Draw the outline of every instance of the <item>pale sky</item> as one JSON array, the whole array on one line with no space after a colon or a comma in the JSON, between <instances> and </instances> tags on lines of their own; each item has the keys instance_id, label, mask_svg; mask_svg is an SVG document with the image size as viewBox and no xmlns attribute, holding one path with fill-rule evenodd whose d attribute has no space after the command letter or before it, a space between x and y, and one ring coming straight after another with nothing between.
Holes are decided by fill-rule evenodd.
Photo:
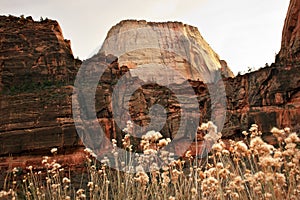
<instances>
[{"instance_id":1,"label":"pale sky","mask_svg":"<svg viewBox=\"0 0 300 200\"><path fill-rule=\"evenodd\" d=\"M258 68L264 66L265 64L274 62L275 55L280 49L282 30L289 2L289 0L119 0L71 0L47 0L43 1L39 0L0 0L0 15L6 15L11 14L17 16L24 14L25 16L32 16L35 20L39 20L41 16L57 20L62 28L64 37L71 40L72 49L75 57L82 59L86 59L101 46L110 27L125 19L144 19L148 21L180 21L197 27L204 38L221 58L227 61L229 66L236 75L238 71L246 72L248 67Z\"/></svg>"}]
</instances>

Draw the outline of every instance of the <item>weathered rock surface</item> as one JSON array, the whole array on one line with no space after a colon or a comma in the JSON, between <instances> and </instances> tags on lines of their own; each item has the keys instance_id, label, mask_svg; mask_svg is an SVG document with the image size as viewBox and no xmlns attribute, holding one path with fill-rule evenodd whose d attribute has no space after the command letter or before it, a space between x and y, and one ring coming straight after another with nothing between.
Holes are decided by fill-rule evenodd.
<instances>
[{"instance_id":1,"label":"weathered rock surface","mask_svg":"<svg viewBox=\"0 0 300 200\"><path fill-rule=\"evenodd\" d=\"M186 79L197 80L203 80L205 83L214 81L215 71L220 71L226 77L233 77L234 75L224 62L221 63L219 57L212 49L209 45L203 38L197 28L180 22L164 22L160 23L132 20L124 20L111 28L100 51L106 54L111 54L117 56L121 66L124 65L129 67L129 69L140 68L150 64L153 66L158 65L163 65L173 69ZM145 74L153 72L153 67L139 71L135 71L137 76L141 75L145 78Z\"/></svg>"},{"instance_id":2,"label":"weathered rock surface","mask_svg":"<svg viewBox=\"0 0 300 200\"><path fill-rule=\"evenodd\" d=\"M295 47L284 44L296 44L292 36L283 38L284 42L279 58L276 63L269 67L250 73L232 78L226 62L220 60L203 39L195 28L179 23L151 23L143 21L126 21L111 29L107 38L113 38L117 35L116 39L103 43L107 52L102 52L82 64L94 63L95 70L89 73L97 76L97 68L106 69L97 88L95 109L98 121L105 131L106 137L120 139L124 134L116 124L113 117L112 94L115 85L124 74L148 63L166 64L171 65L186 76L197 97L201 114L200 122L209 120L212 114L211 107L217 105L216 101L211 101L209 89L209 83L201 81L194 74L202 70L207 74L210 70L219 69L228 78L224 78L224 82L227 100L225 125L222 132L224 137L239 137L242 130L247 130L252 123L256 123L262 128L263 132L267 132L274 126L281 128L288 126L299 131L300 117L300 80L298 75L300 71L300 63L297 59L287 65L283 60L290 57L283 52L295 52ZM50 20L39 22L33 22L30 18L26 19L0 16L0 81L1 85L0 106L0 156L7 162L6 156L25 156L44 155L53 147L58 147L60 153L67 153L72 161L70 152L82 149L83 145L76 132L72 114L72 100L73 84L80 62L73 57L69 43L63 39L62 33L57 22ZM149 108L154 104L159 103L168 110L167 121L161 132L167 137L174 137L175 132L179 129L180 109L176 96L165 87L154 84L146 84L135 92L130 99L130 113L127 115L134 119L137 124L149 124ZM157 45L150 52L150 47L146 49L142 46L122 54L127 45L135 46L132 39L117 32L130 32L129 36L137 34L136 28L148 30L150 26L154 30L152 35L155 39ZM198 53L206 52L207 58L212 58L214 69L208 65L191 65L181 56L175 55L173 49L166 44L179 45L177 36L181 30L185 42L189 48L184 50L176 47L179 53L187 56L194 63ZM182 95L189 95L182 83L174 83L176 92ZM136 78L134 73L130 73L133 83L144 84L145 80ZM192 49L195 43L203 45L203 49ZM120 50L115 56L108 55L109 51L115 51ZM159 43L166 51L156 51ZM290 8L299 1L292 0ZM292 30L285 25L284 32ZM138 39L137 44L143 44L143 40ZM98 150L106 146L97 146ZM285 21L290 24L290 19ZM291 8L287 16L290 16Z\"/></svg>"},{"instance_id":3,"label":"weathered rock surface","mask_svg":"<svg viewBox=\"0 0 300 200\"><path fill-rule=\"evenodd\" d=\"M296 63L300 61L300 0L291 0L290 3L283 30L282 37L281 49L277 57L277 62L283 64L292 64Z\"/></svg>"},{"instance_id":4,"label":"weathered rock surface","mask_svg":"<svg viewBox=\"0 0 300 200\"><path fill-rule=\"evenodd\" d=\"M56 21L50 20L46 20L39 22L35 22L30 17L24 18L0 16L0 113L1 117L0 122L0 155L17 154L35 154L37 149L41 152L49 150L49 147L60 146L66 148L70 147L78 143L78 138L72 120L71 103L72 87L73 81L80 65L81 61L74 59L70 45L70 41L64 39L59 25Z\"/></svg>"},{"instance_id":5,"label":"weathered rock surface","mask_svg":"<svg viewBox=\"0 0 300 200\"><path fill-rule=\"evenodd\" d=\"M75 76L80 65L80 62L74 59L70 45L70 41L63 38L62 31L57 21L49 20L48 19L41 22L34 22L31 17L24 18L0 16L0 31L1 35L0 52L0 90L17 91L45 85L52 85L63 82L70 83Z\"/></svg>"},{"instance_id":6,"label":"weathered rock surface","mask_svg":"<svg viewBox=\"0 0 300 200\"><path fill-rule=\"evenodd\" d=\"M300 74L300 63L291 67L280 67L275 65L261 69L260 70L230 79L225 80L227 99L227 119L223 131L224 136L237 135L243 130L247 130L250 125L254 123L258 124L261 129L265 132L269 132L273 126L282 128L287 127L295 128L294 129L299 132L300 116L300 104L299 100L300 90L300 77L296 74Z\"/></svg>"}]
</instances>

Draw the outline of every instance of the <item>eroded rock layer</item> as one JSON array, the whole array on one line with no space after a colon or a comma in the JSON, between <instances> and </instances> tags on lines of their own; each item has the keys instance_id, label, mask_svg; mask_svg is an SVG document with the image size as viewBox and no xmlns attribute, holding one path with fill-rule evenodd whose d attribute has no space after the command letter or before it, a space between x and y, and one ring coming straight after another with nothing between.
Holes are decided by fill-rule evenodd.
<instances>
[{"instance_id":1,"label":"eroded rock layer","mask_svg":"<svg viewBox=\"0 0 300 200\"><path fill-rule=\"evenodd\" d=\"M285 22L282 34L282 38L281 49L277 57L277 62L282 64L282 65L299 63L300 59L300 0L291 0L290 3L285 21Z\"/></svg>"},{"instance_id":2,"label":"eroded rock layer","mask_svg":"<svg viewBox=\"0 0 300 200\"><path fill-rule=\"evenodd\" d=\"M48 19L40 22L33 21L31 17L23 18L0 16L0 31L1 35L0 52L0 90L7 90L12 92L16 91L16 92L41 86L47 86L62 83L70 84L77 72L80 62L74 58L71 50L70 41L63 38L62 31L57 21L49 20Z\"/></svg>"},{"instance_id":3,"label":"eroded rock layer","mask_svg":"<svg viewBox=\"0 0 300 200\"><path fill-rule=\"evenodd\" d=\"M0 16L0 82L1 86L0 107L0 155L4 158L9 155L17 156L28 155L43 155L53 147L58 147L60 153L67 152L71 158L71 152L83 148L82 142L78 136L74 125L72 105L73 81L81 63L73 57L69 42L63 38L61 29L56 21L48 20L40 22L35 22L31 19ZM247 130L252 123L256 123L262 128L263 132L267 132L274 126L281 128L288 126L299 131L300 117L300 79L298 75L300 71L300 62L296 59L286 65L282 60L288 58L287 54L281 53L278 62L269 67L248 74L223 79L226 93L226 116L224 128L222 129L223 137L239 137L242 130ZM163 63L160 58L164 52L149 51L135 49L129 53L117 55L109 55L102 52L83 63L94 62L96 72L97 68L106 69L97 88L95 108L98 120L106 134L107 138L117 138L119 141L124 134L116 124L113 115L112 92L119 79L131 70L146 63L149 56L157 63ZM136 123L141 125L149 123L149 108L157 102L167 109L167 122L161 131L165 137L174 137L175 133L179 128L180 112L180 106L174 94L165 87L155 84L147 84L135 92L130 99L131 106L129 115ZM166 45L167 41L175 39L165 33L167 25L172 32L181 32L192 48L193 44L189 38L202 38L196 29L180 23L150 23L142 21L125 21L119 26L112 28L108 35L109 39L124 29L131 31L136 34L134 27L141 28L152 26L159 34L154 36L163 38L158 40L158 45ZM187 78L197 97L200 111L200 122L210 120L212 113L211 108L217 106L218 102L211 100L209 89L210 85L193 76L191 68L185 61L173 54L166 53L167 58L166 63L170 66L178 61L177 68L186 69ZM211 53L207 54L215 59L219 70L230 75L230 71L225 68L226 64L220 60L207 44L203 44L203 49ZM295 52L294 46L284 45L293 41L295 37L283 37L284 42L281 52ZM180 83L173 83L176 93L188 96L185 86ZM122 37L118 36L116 41L105 43L107 50L111 44L118 44L121 51L124 47ZM142 84L146 81L140 79L131 74L132 82ZM195 58L198 50L186 49L191 57ZM298 2L291 0L291 7ZM295 22L287 18L286 23ZM284 34L290 28L284 28ZM206 68L208 73L212 69ZM294 9L289 9L289 14ZM97 148L105 148L104 145ZM202 39L200 43L206 42Z\"/></svg>"},{"instance_id":4,"label":"eroded rock layer","mask_svg":"<svg viewBox=\"0 0 300 200\"><path fill-rule=\"evenodd\" d=\"M1 155L34 153L38 149L42 151L52 146L60 146L66 148L78 142L78 138L72 121L71 104L72 87L75 76L80 66L81 61L74 58L69 41L63 38L62 31L57 21L47 19L40 22L33 21L31 17L24 18L20 18L12 16L0 16L0 111L1 115L0 124L0 151Z\"/></svg>"},{"instance_id":5,"label":"eroded rock layer","mask_svg":"<svg viewBox=\"0 0 300 200\"><path fill-rule=\"evenodd\" d=\"M126 65L131 69L140 68L146 65L164 65L179 72L185 79L198 80L204 81L206 83L214 81L216 75L212 73L219 71L226 77L233 77L234 75L224 62L221 62L218 56L203 38L197 28L180 22L164 22L160 23L132 20L124 20L111 28L100 51L106 54L111 54L118 57L120 65ZM145 69L142 72L136 71L136 75L141 77L144 75L153 71L153 67L151 67L152 71Z\"/></svg>"}]
</instances>

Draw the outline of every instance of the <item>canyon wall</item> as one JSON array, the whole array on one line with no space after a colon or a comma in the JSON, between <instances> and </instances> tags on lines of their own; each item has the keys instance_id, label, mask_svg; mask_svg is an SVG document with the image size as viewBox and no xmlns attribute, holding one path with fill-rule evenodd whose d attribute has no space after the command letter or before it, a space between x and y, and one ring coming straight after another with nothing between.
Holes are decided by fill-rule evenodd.
<instances>
[{"instance_id":1,"label":"canyon wall","mask_svg":"<svg viewBox=\"0 0 300 200\"><path fill-rule=\"evenodd\" d=\"M284 25L282 35L281 49L279 53L276 58L276 62L282 64L280 65L294 64L299 63L300 59L300 1L298 0L291 0L290 3Z\"/></svg>"},{"instance_id":2,"label":"canyon wall","mask_svg":"<svg viewBox=\"0 0 300 200\"><path fill-rule=\"evenodd\" d=\"M20 18L12 16L0 16L0 94L0 155L19 154L39 154L38 150L49 149L49 147L58 146L66 148L78 142L78 138L72 120L71 105L72 85L77 72L81 64L80 60L74 59L69 41L64 39L61 29L57 21L47 19L39 22L34 21L31 17L24 18Z\"/></svg>"},{"instance_id":3,"label":"canyon wall","mask_svg":"<svg viewBox=\"0 0 300 200\"><path fill-rule=\"evenodd\" d=\"M99 122L105 131L106 137L120 139L124 134L116 124L113 118L112 95L114 86L123 75L147 63L148 57L153 63L172 65L184 74L197 96L200 112L200 122L209 120L212 114L210 109L219 102L211 101L209 89L210 83L192 74L203 71L208 74L215 70L221 73L226 93L226 115L225 124L222 130L223 138L241 137L241 130L247 130L252 123L258 124L266 134L274 126L281 128L289 126L299 132L300 116L300 64L298 50L299 32L295 20L299 24L299 17L295 19L299 7L295 6L299 1L292 0L283 32L282 49L276 59L276 63L271 66L243 75L232 77L232 73L228 67L209 46L195 28L178 22L166 23L151 23L143 21L125 21L118 24L109 32L104 46L107 51L99 53L90 59L83 62L83 65L93 61L96 67L106 68L105 72L100 79L96 95L96 114ZM56 21L50 20L35 22L30 18L23 18L0 16L0 84L1 88L0 105L0 155L4 160L9 155L18 156L31 155L46 155L50 148L55 147L59 148L59 152L71 155L73 151L83 148L83 144L76 132L72 114L72 104L73 82L81 62L73 57L69 41L64 39L60 27ZM148 84L135 92L130 100L131 107L130 116L140 125L149 123L149 107L159 101L168 111L167 122L162 131L165 137L174 137L174 133L178 128L180 106L176 100L175 95L166 88L155 84ZM169 40L180 39L174 34L180 32L185 36L186 50L179 48L178 52L189 51L184 53L191 60L185 60L180 56L169 51L152 51L136 48L131 51L114 55L109 55L109 51L118 43L118 49L123 52L127 42L133 42L129 37L125 42L117 33L124 31L139 36L133 27L148 29L152 27L158 38L158 46L167 45ZM203 52L214 61L212 65L191 65L196 59L198 53ZM179 83L175 83L175 89L182 95L187 95L184 86ZM146 83L143 79L134 78L134 73L129 74L135 83ZM196 43L202 45L203 49L194 49ZM166 32L168 26L172 31ZM173 47L162 47L167 50ZM3 160L2 165L8 164ZM168 59L162 60L165 55ZM212 66L217 68L208 68ZM289 60L292 55L293 59Z\"/></svg>"},{"instance_id":4,"label":"canyon wall","mask_svg":"<svg viewBox=\"0 0 300 200\"><path fill-rule=\"evenodd\" d=\"M224 77L233 77L234 75L226 64L226 62L222 62L218 56L204 39L201 35L197 28L180 22L160 22L162 23L149 22L142 20L125 20L112 27L108 33L100 51L105 54L111 54L117 56L120 65L128 66L129 69L142 68L146 65L163 65L175 70L186 79L205 81L205 83L214 81L215 77L214 71L221 70ZM143 78L146 74L153 73L151 70L145 71L145 69L135 70L138 76ZM144 71L140 73L139 71Z\"/></svg>"}]
</instances>

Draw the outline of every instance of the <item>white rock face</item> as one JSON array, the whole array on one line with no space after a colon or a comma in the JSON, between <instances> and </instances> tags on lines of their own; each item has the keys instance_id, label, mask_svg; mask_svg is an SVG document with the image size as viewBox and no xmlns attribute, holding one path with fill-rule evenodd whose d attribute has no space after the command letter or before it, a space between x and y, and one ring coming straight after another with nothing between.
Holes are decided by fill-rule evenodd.
<instances>
[{"instance_id":1,"label":"white rock face","mask_svg":"<svg viewBox=\"0 0 300 200\"><path fill-rule=\"evenodd\" d=\"M175 82L180 82L184 79L201 80L207 83L213 82L221 78L221 73L226 76L233 76L233 73L227 67L222 67L218 56L200 34L197 28L177 22L170 22L160 23L141 21L128 20L123 21L111 28L104 42L100 52L107 54L112 54L118 57L120 65L124 65L128 66L133 76L137 76L145 81L154 81L147 79L146 74L151 74L151 79L153 79L153 73L157 73L157 79L162 79L168 77L167 80L171 79ZM170 68L170 73L165 74L161 74L158 69L163 66Z\"/></svg>"}]
</instances>

